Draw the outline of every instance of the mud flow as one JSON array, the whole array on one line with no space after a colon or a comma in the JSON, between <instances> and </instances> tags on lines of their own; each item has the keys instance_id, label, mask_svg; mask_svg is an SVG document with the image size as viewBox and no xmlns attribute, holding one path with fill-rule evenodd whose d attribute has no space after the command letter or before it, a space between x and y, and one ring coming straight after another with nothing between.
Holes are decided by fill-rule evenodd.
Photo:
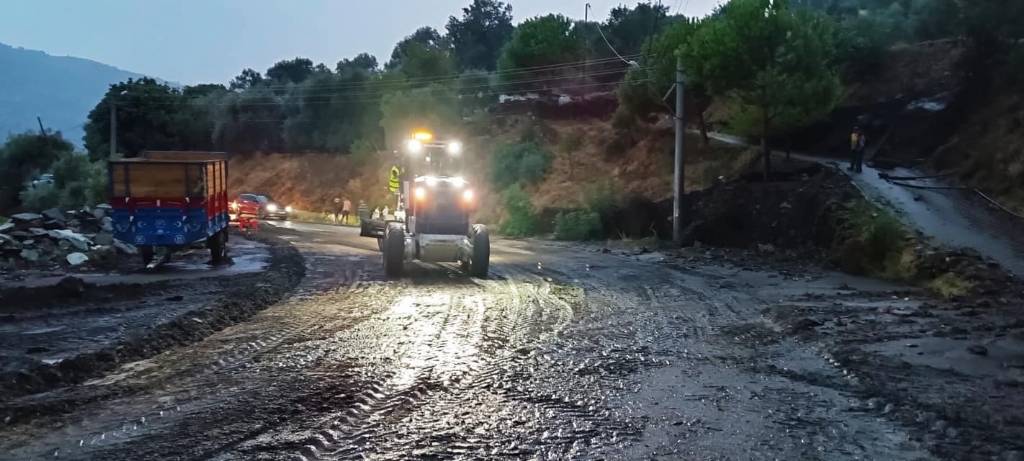
<instances>
[{"instance_id":1,"label":"mud flow","mask_svg":"<svg viewBox=\"0 0 1024 461\"><path fill-rule=\"evenodd\" d=\"M306 276L287 298L196 343L131 362L81 384L5 399L0 410L8 422L0 430L0 458L9 459L522 459L985 459L1012 454L1022 429L1011 417L986 422L969 411L998 413L994 403L978 407L981 398L1015 409L1021 397L1000 387L1016 379L997 363L1013 354L1010 336L989 348L991 363L961 349L955 338L913 340L923 354L909 357L905 342L947 329L959 311L936 306L921 291L824 271L804 264L774 262L736 251L645 252L531 241L495 241L490 279L467 278L455 266L415 264L401 280L384 279L375 241L358 238L351 229L295 223L266 231L294 245L303 257ZM969 369L940 367L949 351L979 363ZM880 327L893 321L906 326L883 338ZM988 386L974 397L962 386ZM940 399L949 402L944 413L935 411Z\"/></svg>"}]
</instances>

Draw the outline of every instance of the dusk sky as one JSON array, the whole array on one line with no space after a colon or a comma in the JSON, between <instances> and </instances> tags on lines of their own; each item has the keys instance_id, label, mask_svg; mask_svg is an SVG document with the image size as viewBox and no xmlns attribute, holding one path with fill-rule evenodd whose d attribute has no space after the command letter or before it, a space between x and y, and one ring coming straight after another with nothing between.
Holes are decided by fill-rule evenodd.
<instances>
[{"instance_id":1,"label":"dusk sky","mask_svg":"<svg viewBox=\"0 0 1024 461\"><path fill-rule=\"evenodd\" d=\"M205 82L226 83L243 68L251 67L261 72L278 60L301 56L332 66L339 60L365 51L375 55L382 64L387 60L394 44L420 26L429 25L443 31L449 15L461 16L461 8L469 4L470 0L139 0L13 0L5 2L0 9L0 42L57 55L67 55L91 59L132 71L186 84ZM582 19L586 1L517 0L511 2L516 23L530 17L554 12ZM700 16L708 14L720 0L664 0L671 12ZM634 5L635 1L591 0L591 19L604 19L612 7L621 4Z\"/></svg>"}]
</instances>

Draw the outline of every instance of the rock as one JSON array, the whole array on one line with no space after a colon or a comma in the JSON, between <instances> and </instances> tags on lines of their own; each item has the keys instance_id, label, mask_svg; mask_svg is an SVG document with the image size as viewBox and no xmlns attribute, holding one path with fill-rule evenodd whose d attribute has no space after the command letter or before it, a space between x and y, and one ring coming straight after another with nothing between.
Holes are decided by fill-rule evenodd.
<instances>
[{"instance_id":1,"label":"rock","mask_svg":"<svg viewBox=\"0 0 1024 461\"><path fill-rule=\"evenodd\" d=\"M28 229L28 230L32 235L36 237L45 236L49 234L50 233L46 230L41 228L35 227L33 227Z\"/></svg>"},{"instance_id":2,"label":"rock","mask_svg":"<svg viewBox=\"0 0 1024 461\"><path fill-rule=\"evenodd\" d=\"M72 276L68 276L61 279L56 286L63 295L77 297L83 295L86 289L86 284L82 279Z\"/></svg>"},{"instance_id":3,"label":"rock","mask_svg":"<svg viewBox=\"0 0 1024 461\"><path fill-rule=\"evenodd\" d=\"M9 249L21 249L21 244L16 240L12 237L4 234L0 234L0 248Z\"/></svg>"},{"instance_id":4,"label":"rock","mask_svg":"<svg viewBox=\"0 0 1024 461\"><path fill-rule=\"evenodd\" d=\"M43 222L42 227L49 230L61 230L67 227L66 223L63 221L54 220L50 219Z\"/></svg>"},{"instance_id":5,"label":"rock","mask_svg":"<svg viewBox=\"0 0 1024 461\"><path fill-rule=\"evenodd\" d=\"M113 227L112 218L108 216L104 217L101 221L101 225L100 227L102 231L107 232L113 232Z\"/></svg>"},{"instance_id":6,"label":"rock","mask_svg":"<svg viewBox=\"0 0 1024 461\"><path fill-rule=\"evenodd\" d=\"M967 351L972 354L982 356L986 356L988 353L988 348L982 345L972 345L967 347Z\"/></svg>"},{"instance_id":7,"label":"rock","mask_svg":"<svg viewBox=\"0 0 1024 461\"><path fill-rule=\"evenodd\" d=\"M102 232L93 237L93 242L97 245L112 245L113 241L113 237L111 233Z\"/></svg>"},{"instance_id":8,"label":"rock","mask_svg":"<svg viewBox=\"0 0 1024 461\"><path fill-rule=\"evenodd\" d=\"M92 245L92 243L88 238L81 234L65 229L59 229L57 230L50 230L49 235L53 238L57 239L62 242L67 241L75 248L81 251L88 251Z\"/></svg>"},{"instance_id":9,"label":"rock","mask_svg":"<svg viewBox=\"0 0 1024 461\"><path fill-rule=\"evenodd\" d=\"M113 240L113 246L118 252L129 255L134 255L138 254L137 248L133 245L123 242L119 240Z\"/></svg>"},{"instance_id":10,"label":"rock","mask_svg":"<svg viewBox=\"0 0 1024 461\"><path fill-rule=\"evenodd\" d=\"M11 222L7 222L9 223L0 224L0 233L6 233L14 229L15 225Z\"/></svg>"},{"instance_id":11,"label":"rock","mask_svg":"<svg viewBox=\"0 0 1024 461\"><path fill-rule=\"evenodd\" d=\"M78 252L74 252L76 253L71 253L67 255L66 259L69 264L73 266L78 266L84 263L90 259L86 254Z\"/></svg>"},{"instance_id":12,"label":"rock","mask_svg":"<svg viewBox=\"0 0 1024 461\"><path fill-rule=\"evenodd\" d=\"M788 202L785 202L781 203L779 208L784 210L791 209L792 207L792 205Z\"/></svg>"},{"instance_id":13,"label":"rock","mask_svg":"<svg viewBox=\"0 0 1024 461\"><path fill-rule=\"evenodd\" d=\"M43 210L41 214L48 219L51 220L62 222L66 220L64 213L60 209L56 208L50 208L52 209Z\"/></svg>"},{"instance_id":14,"label":"rock","mask_svg":"<svg viewBox=\"0 0 1024 461\"><path fill-rule=\"evenodd\" d=\"M40 258L40 251L33 249L24 249L20 252L19 256L23 259L29 262L37 262Z\"/></svg>"},{"instance_id":15,"label":"rock","mask_svg":"<svg viewBox=\"0 0 1024 461\"><path fill-rule=\"evenodd\" d=\"M771 244L758 244L757 249L759 253L766 253L770 254L775 252L775 247Z\"/></svg>"},{"instance_id":16,"label":"rock","mask_svg":"<svg viewBox=\"0 0 1024 461\"><path fill-rule=\"evenodd\" d=\"M35 213L20 213L11 216L11 220L16 224L21 223L27 223L35 221L39 221L43 219L42 215Z\"/></svg>"},{"instance_id":17,"label":"rock","mask_svg":"<svg viewBox=\"0 0 1024 461\"><path fill-rule=\"evenodd\" d=\"M92 266L105 269L112 269L117 267L117 251L114 247L107 245L100 245L95 247L90 251L89 256Z\"/></svg>"},{"instance_id":18,"label":"rock","mask_svg":"<svg viewBox=\"0 0 1024 461\"><path fill-rule=\"evenodd\" d=\"M97 208L93 209L91 215L97 220L102 220L103 218L107 216L107 209Z\"/></svg>"}]
</instances>

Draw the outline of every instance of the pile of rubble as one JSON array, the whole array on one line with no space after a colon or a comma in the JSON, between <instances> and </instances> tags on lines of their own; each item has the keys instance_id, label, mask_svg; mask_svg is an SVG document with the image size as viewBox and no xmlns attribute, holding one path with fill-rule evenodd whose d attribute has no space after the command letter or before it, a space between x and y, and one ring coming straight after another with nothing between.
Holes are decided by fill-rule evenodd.
<instances>
[{"instance_id":1,"label":"pile of rubble","mask_svg":"<svg viewBox=\"0 0 1024 461\"><path fill-rule=\"evenodd\" d=\"M38 213L19 213L10 217L10 221L0 226L0 269L6 270L29 269L52 269L74 267L113 268L117 263L117 259L120 254L135 255L137 251L136 247L113 239L109 205L99 205L94 208L84 208L79 210L63 211L55 208Z\"/></svg>"}]
</instances>

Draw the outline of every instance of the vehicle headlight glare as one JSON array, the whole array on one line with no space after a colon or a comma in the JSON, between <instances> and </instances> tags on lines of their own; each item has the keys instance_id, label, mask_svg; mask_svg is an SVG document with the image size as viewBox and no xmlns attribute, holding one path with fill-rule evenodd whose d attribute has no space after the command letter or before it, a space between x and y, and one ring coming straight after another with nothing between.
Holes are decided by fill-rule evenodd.
<instances>
[{"instance_id":1,"label":"vehicle headlight glare","mask_svg":"<svg viewBox=\"0 0 1024 461\"><path fill-rule=\"evenodd\" d=\"M464 201L468 202L472 202L474 198L474 193L472 189L466 189L465 191L464 189L462 196Z\"/></svg>"},{"instance_id":2,"label":"vehicle headlight glare","mask_svg":"<svg viewBox=\"0 0 1024 461\"><path fill-rule=\"evenodd\" d=\"M438 183L438 179L435 177L427 177L425 180L426 184L430 187L436 187Z\"/></svg>"},{"instance_id":3,"label":"vehicle headlight glare","mask_svg":"<svg viewBox=\"0 0 1024 461\"><path fill-rule=\"evenodd\" d=\"M422 142L416 139L412 139L407 141L406 146L408 152L413 154L417 154L421 152L423 148Z\"/></svg>"},{"instance_id":4,"label":"vehicle headlight glare","mask_svg":"<svg viewBox=\"0 0 1024 461\"><path fill-rule=\"evenodd\" d=\"M461 154L463 146L461 142L457 141L453 141L448 144L447 149L449 154L456 155Z\"/></svg>"},{"instance_id":5,"label":"vehicle headlight glare","mask_svg":"<svg viewBox=\"0 0 1024 461\"><path fill-rule=\"evenodd\" d=\"M274 212L278 211L278 206L275 204L268 204L266 208L267 208L267 210L271 212Z\"/></svg>"},{"instance_id":6,"label":"vehicle headlight glare","mask_svg":"<svg viewBox=\"0 0 1024 461\"><path fill-rule=\"evenodd\" d=\"M417 187L414 191L414 196L416 200L423 200L426 198L427 192L425 188L421 187Z\"/></svg>"},{"instance_id":7,"label":"vehicle headlight glare","mask_svg":"<svg viewBox=\"0 0 1024 461\"><path fill-rule=\"evenodd\" d=\"M457 188L461 188L465 186L466 182L464 178L460 177L456 177L451 180L451 181L453 185Z\"/></svg>"},{"instance_id":8,"label":"vehicle headlight glare","mask_svg":"<svg viewBox=\"0 0 1024 461\"><path fill-rule=\"evenodd\" d=\"M291 206L286 206L285 209L286 212L289 213L293 212L293 207Z\"/></svg>"}]
</instances>

